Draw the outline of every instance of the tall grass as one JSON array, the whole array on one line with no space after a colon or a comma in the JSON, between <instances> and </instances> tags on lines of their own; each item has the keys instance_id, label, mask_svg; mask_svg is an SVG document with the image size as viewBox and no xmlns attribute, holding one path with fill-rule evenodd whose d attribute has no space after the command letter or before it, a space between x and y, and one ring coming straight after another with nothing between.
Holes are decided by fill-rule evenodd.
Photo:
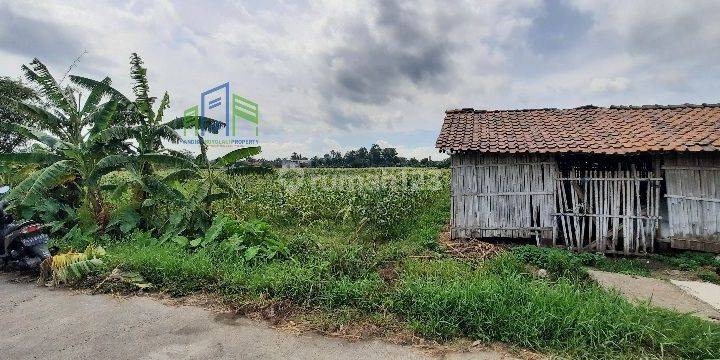
<instances>
[{"instance_id":1,"label":"tall grass","mask_svg":"<svg viewBox=\"0 0 720 360\"><path fill-rule=\"evenodd\" d=\"M527 274L506 271L517 258L492 260L485 268L475 269L459 265L454 261L421 262L411 261L407 263L400 286L397 291L394 310L405 317L419 333L429 337L445 339L461 336L484 340L497 340L535 349L559 351L573 356L586 357L635 356L649 354L682 358L711 358L720 355L720 326L691 316L629 303L617 294L607 292L595 284L581 284L572 279L561 278L554 282L534 278Z\"/></svg>"},{"instance_id":2,"label":"tall grass","mask_svg":"<svg viewBox=\"0 0 720 360\"><path fill-rule=\"evenodd\" d=\"M298 261L292 260L278 261L256 266L211 262L212 257L205 253L184 254L167 245L141 246L125 243L110 248L114 262L139 272L150 281L176 294L184 294L196 290L217 291L227 296L258 297L264 294L276 299L288 299L300 305L327 310L352 308L363 311L368 315L389 312L402 319L422 336L444 340L460 337L490 341L500 341L537 350L557 352L574 357L602 358L649 355L676 358L712 358L720 355L720 326L691 316L629 303L617 294L609 293L593 283L580 283L573 279L560 277L555 281L534 278L523 270L523 263L511 254L477 267L451 259L437 260L407 260L402 262L399 279L390 285L381 279L373 263L382 252L367 253L351 246L328 249ZM363 265L367 260L371 261L369 268Z\"/></svg>"}]
</instances>

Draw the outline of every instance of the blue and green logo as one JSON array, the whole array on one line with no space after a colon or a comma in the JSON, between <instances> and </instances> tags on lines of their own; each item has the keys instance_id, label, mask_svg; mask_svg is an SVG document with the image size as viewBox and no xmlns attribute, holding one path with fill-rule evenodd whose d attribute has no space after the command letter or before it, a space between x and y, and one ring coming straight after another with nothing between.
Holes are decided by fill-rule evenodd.
<instances>
[{"instance_id":1,"label":"blue and green logo","mask_svg":"<svg viewBox=\"0 0 720 360\"><path fill-rule=\"evenodd\" d=\"M198 135L203 136L205 143L211 146L234 147L259 146L259 128L260 116L258 103L231 92L230 83L227 82L200 93L200 105L196 105L184 111L184 116L195 121L194 125L186 126L181 136L183 144L197 144ZM200 124L203 118L210 118L224 123L225 127L216 134L204 131L205 127Z\"/></svg>"}]
</instances>

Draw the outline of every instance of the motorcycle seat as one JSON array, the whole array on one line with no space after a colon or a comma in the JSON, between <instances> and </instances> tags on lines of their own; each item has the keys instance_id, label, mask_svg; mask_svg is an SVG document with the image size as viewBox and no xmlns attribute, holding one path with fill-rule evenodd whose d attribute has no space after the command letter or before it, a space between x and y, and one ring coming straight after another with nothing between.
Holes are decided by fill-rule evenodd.
<instances>
[{"instance_id":1,"label":"motorcycle seat","mask_svg":"<svg viewBox=\"0 0 720 360\"><path fill-rule=\"evenodd\" d=\"M13 222L6 227L3 232L3 236L7 236L7 235L32 223L32 221L30 221L26 220L26 221Z\"/></svg>"}]
</instances>

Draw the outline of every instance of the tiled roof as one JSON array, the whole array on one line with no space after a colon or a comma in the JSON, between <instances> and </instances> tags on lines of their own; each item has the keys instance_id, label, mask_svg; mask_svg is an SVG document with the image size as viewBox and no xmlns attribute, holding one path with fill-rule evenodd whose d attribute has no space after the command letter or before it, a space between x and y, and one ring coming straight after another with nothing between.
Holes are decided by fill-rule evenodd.
<instances>
[{"instance_id":1,"label":"tiled roof","mask_svg":"<svg viewBox=\"0 0 720 360\"><path fill-rule=\"evenodd\" d=\"M448 110L439 136L435 146L444 151L456 151L475 150L483 152L506 153L524 152L529 153L562 153L571 152L617 154L656 151L720 151L720 104L705 104L699 105L686 104L665 106L659 105L598 107L590 105L569 109L547 108L543 109L505 110L486 111L469 108L458 110Z\"/></svg>"}]
</instances>

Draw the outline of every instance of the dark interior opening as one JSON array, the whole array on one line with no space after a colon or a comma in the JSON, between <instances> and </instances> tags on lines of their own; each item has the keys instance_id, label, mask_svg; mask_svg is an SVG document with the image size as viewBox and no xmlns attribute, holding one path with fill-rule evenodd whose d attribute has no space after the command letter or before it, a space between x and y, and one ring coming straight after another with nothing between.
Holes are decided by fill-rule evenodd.
<instances>
[{"instance_id":1,"label":"dark interior opening","mask_svg":"<svg viewBox=\"0 0 720 360\"><path fill-rule=\"evenodd\" d=\"M651 154L627 155L582 154L563 154L556 157L559 171L560 184L557 189L556 203L558 211L556 221L558 243L580 250L590 250L606 252L645 253L650 251L659 237L660 217L667 211L664 199L665 186L663 181L656 180L661 177L659 157Z\"/></svg>"}]
</instances>

